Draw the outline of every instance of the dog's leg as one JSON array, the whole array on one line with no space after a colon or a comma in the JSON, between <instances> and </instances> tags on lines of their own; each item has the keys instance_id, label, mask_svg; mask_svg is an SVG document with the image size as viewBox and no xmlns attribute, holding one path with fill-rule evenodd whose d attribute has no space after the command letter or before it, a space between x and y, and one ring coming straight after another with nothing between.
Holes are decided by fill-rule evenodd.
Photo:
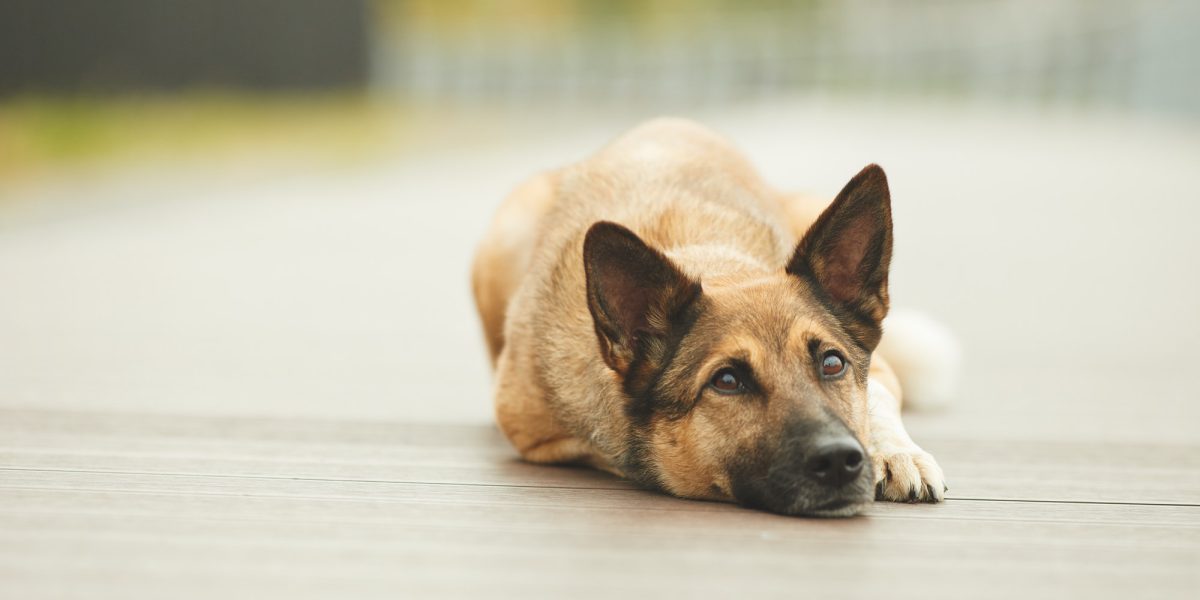
<instances>
[{"instance_id":1,"label":"dog's leg","mask_svg":"<svg viewBox=\"0 0 1200 600\"><path fill-rule=\"evenodd\" d=\"M871 432L871 445L870 454L875 474L877 499L904 502L938 502L943 500L946 487L942 470L934 458L911 439L902 422L900 411L901 406L898 383L887 365L877 357L873 363L868 384L868 404Z\"/></svg>"},{"instance_id":2,"label":"dog's leg","mask_svg":"<svg viewBox=\"0 0 1200 600\"><path fill-rule=\"evenodd\" d=\"M546 400L547 394L539 379L533 375L536 369L531 354L529 337L518 323L509 344L504 347L498 360L495 396L496 420L501 430L524 459L530 462L550 464L584 464L622 476L618 470L600 457L591 446L572 434L557 418Z\"/></svg>"},{"instance_id":3,"label":"dog's leg","mask_svg":"<svg viewBox=\"0 0 1200 600\"><path fill-rule=\"evenodd\" d=\"M553 174L543 174L526 181L508 196L497 211L475 255L471 275L473 291L493 366L505 344L504 329L508 305L527 271L533 252L537 229L541 219L555 202Z\"/></svg>"},{"instance_id":4,"label":"dog's leg","mask_svg":"<svg viewBox=\"0 0 1200 600\"><path fill-rule=\"evenodd\" d=\"M571 437L567 437L546 441L521 451L522 458L530 462L553 464L580 464L608 472L619 477L625 477L621 471L596 455L591 447L578 439Z\"/></svg>"}]
</instances>

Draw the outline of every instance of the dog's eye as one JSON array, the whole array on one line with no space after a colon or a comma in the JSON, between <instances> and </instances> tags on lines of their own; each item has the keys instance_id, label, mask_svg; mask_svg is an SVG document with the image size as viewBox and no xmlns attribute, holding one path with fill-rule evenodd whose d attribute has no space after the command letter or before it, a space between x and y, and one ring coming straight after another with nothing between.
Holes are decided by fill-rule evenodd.
<instances>
[{"instance_id":1,"label":"dog's eye","mask_svg":"<svg viewBox=\"0 0 1200 600\"><path fill-rule=\"evenodd\" d=\"M733 368L724 368L717 371L712 378L709 385L721 393L730 394L739 393L744 390L744 385Z\"/></svg>"},{"instance_id":2,"label":"dog's eye","mask_svg":"<svg viewBox=\"0 0 1200 600\"><path fill-rule=\"evenodd\" d=\"M841 354L835 351L828 351L823 355L821 367L821 373L823 378L830 379L836 378L844 373L846 369L846 363Z\"/></svg>"}]
</instances>

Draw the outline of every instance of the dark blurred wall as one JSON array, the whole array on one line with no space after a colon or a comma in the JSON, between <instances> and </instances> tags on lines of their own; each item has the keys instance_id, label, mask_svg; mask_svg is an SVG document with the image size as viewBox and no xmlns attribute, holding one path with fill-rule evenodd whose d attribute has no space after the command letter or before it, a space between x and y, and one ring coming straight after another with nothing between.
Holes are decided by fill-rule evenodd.
<instances>
[{"instance_id":1,"label":"dark blurred wall","mask_svg":"<svg viewBox=\"0 0 1200 600\"><path fill-rule=\"evenodd\" d=\"M188 88L234 88L264 90L304 90L360 87L366 84L369 71L368 6L366 0L0 0L0 96L23 92L81 92L166 91Z\"/></svg>"}]
</instances>

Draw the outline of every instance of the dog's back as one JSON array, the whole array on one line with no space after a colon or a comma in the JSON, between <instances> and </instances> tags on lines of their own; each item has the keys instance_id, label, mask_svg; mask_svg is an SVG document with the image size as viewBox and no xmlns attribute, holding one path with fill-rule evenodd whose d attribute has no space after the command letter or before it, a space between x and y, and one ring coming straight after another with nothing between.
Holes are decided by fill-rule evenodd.
<instances>
[{"instance_id":1,"label":"dog's back","mask_svg":"<svg viewBox=\"0 0 1200 600\"><path fill-rule=\"evenodd\" d=\"M563 299L543 298L552 303L582 296L582 265L578 254L586 228L601 219L624 224L648 242L660 248L720 243L777 264L785 260L795 241L796 233L780 225L789 221L777 196L727 140L686 119L664 118L650 121L627 133L582 162L539 175L523 183L504 201L479 249L472 273L473 289L493 362L497 360L506 340L505 327L510 303L522 285L540 289L540 296L566 295Z\"/></svg>"},{"instance_id":2,"label":"dog's back","mask_svg":"<svg viewBox=\"0 0 1200 600\"><path fill-rule=\"evenodd\" d=\"M682 119L659 119L645 124L617 139L592 157L559 172L556 208L547 215L546 230L562 233L561 245L571 236L580 237L591 223L606 220L624 224L654 246L666 248L696 244L725 244L743 248L761 259L785 260L795 238L783 228L778 199L729 142L697 124Z\"/></svg>"}]
</instances>

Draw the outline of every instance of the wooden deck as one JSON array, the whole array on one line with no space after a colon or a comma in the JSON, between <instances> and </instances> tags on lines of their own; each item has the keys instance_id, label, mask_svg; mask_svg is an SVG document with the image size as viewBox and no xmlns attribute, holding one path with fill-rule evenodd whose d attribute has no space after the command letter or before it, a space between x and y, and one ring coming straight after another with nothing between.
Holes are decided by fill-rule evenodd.
<instances>
[{"instance_id":1,"label":"wooden deck","mask_svg":"<svg viewBox=\"0 0 1200 600\"><path fill-rule=\"evenodd\" d=\"M944 319L964 341L968 358L960 396L947 411L906 416L914 438L940 460L951 488L943 505L877 504L863 517L841 521L792 518L648 493L600 472L522 464L489 422L487 368L465 281L470 251L499 196L523 175L589 151L624 125L609 122L546 141L430 160L409 158L358 170L249 176L200 170L0 188L13 202L0 203L0 599L557 597L984 598L1195 598L1200 587L1200 391L1188 357L1200 343L1197 317L1200 195L1191 179L1200 160L1200 136L1193 130L956 114L788 107L712 119L746 148L774 183L833 192L866 162L884 163L893 178L897 234L893 298ZM803 130L815 144L779 135Z\"/></svg>"},{"instance_id":2,"label":"wooden deck","mask_svg":"<svg viewBox=\"0 0 1200 600\"><path fill-rule=\"evenodd\" d=\"M671 499L593 471L522 464L490 426L199 417L123 416L61 412L7 411L0 414L0 580L7 598L74 597L516 597L708 596L823 597L1190 597L1200 583L1200 448L1175 443L1020 442L922 434L927 419L916 419L915 431L941 460L953 483L944 505L875 504L866 517L844 520L791 519L727 505Z\"/></svg>"}]
</instances>

